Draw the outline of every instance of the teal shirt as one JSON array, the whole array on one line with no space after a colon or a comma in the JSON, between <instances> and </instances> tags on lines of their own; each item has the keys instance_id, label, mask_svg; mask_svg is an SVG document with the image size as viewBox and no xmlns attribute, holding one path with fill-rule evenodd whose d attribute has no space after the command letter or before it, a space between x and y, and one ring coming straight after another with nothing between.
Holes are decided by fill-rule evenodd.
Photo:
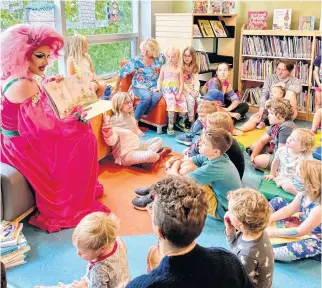
<instances>
[{"instance_id":1,"label":"teal shirt","mask_svg":"<svg viewBox=\"0 0 322 288\"><path fill-rule=\"evenodd\" d=\"M228 208L227 192L241 188L242 186L238 171L235 166L230 160L227 154L223 154L223 155L217 158L212 160L208 160L207 156L201 155L197 155L192 158L194 164L200 168L195 170L187 175L189 178L202 185L210 185L215 194L219 204L227 210ZM217 210L218 212L218 216L223 218L224 214L224 210L218 206Z\"/></svg>"}]
</instances>

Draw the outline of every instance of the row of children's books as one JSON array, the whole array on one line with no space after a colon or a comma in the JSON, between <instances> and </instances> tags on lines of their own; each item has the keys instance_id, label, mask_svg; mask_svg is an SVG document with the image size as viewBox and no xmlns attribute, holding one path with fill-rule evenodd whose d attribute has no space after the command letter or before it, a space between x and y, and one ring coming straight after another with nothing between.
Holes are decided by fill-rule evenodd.
<instances>
[{"instance_id":1,"label":"row of children's books","mask_svg":"<svg viewBox=\"0 0 322 288\"><path fill-rule=\"evenodd\" d=\"M291 25L291 21L292 9L274 9L273 24L272 30L290 30ZM248 11L248 19L247 30L266 30L268 21L268 11ZM314 30L314 26L315 18L314 16L299 16L299 25L298 30Z\"/></svg>"},{"instance_id":2,"label":"row of children's books","mask_svg":"<svg viewBox=\"0 0 322 288\"><path fill-rule=\"evenodd\" d=\"M196 54L197 56L197 63L199 63L199 68L201 73L203 72L207 72L213 70L215 70L217 65L216 63L210 63L208 55L206 52L199 51L198 50Z\"/></svg>"},{"instance_id":3,"label":"row of children's books","mask_svg":"<svg viewBox=\"0 0 322 288\"><path fill-rule=\"evenodd\" d=\"M225 22L223 21L212 20L198 19L198 24L194 24L193 27L193 37L196 38L204 37L207 38L215 38L213 37L220 38L224 38L229 36L228 34L228 30L226 29Z\"/></svg>"},{"instance_id":4,"label":"row of children's books","mask_svg":"<svg viewBox=\"0 0 322 288\"><path fill-rule=\"evenodd\" d=\"M198 14L233 14L236 12L235 9L235 1L217 0L194 0L193 5L193 13Z\"/></svg>"},{"instance_id":5,"label":"row of children's books","mask_svg":"<svg viewBox=\"0 0 322 288\"><path fill-rule=\"evenodd\" d=\"M317 56L321 56L322 50L322 43L321 39L317 39L315 43L315 55Z\"/></svg>"},{"instance_id":6,"label":"row of children's books","mask_svg":"<svg viewBox=\"0 0 322 288\"><path fill-rule=\"evenodd\" d=\"M242 51L243 55L257 56L270 57L298 58L302 59L303 58L310 60L311 56L312 48L312 37L299 37L295 36L289 37L265 36L243 36Z\"/></svg>"},{"instance_id":7,"label":"row of children's books","mask_svg":"<svg viewBox=\"0 0 322 288\"><path fill-rule=\"evenodd\" d=\"M271 75L275 73L276 65L276 60L254 59L248 59L243 61L242 66L242 79L265 80L267 76ZM294 63L294 68L291 74L299 79L300 79L302 84L308 84L309 74L309 64L303 61L299 61Z\"/></svg>"},{"instance_id":8,"label":"row of children's books","mask_svg":"<svg viewBox=\"0 0 322 288\"><path fill-rule=\"evenodd\" d=\"M0 259L3 263L7 269L13 267L27 263L26 262L27 251L30 251L30 247L27 242L27 241L22 232L23 223L2 221L0 225L0 229L1 233L0 236L0 242L1 254Z\"/></svg>"}]
</instances>

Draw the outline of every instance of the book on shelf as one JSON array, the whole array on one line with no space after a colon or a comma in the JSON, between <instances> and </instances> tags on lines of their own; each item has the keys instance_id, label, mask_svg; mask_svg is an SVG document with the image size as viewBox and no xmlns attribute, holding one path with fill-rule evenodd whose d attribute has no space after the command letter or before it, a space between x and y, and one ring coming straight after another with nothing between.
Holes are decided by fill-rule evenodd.
<instances>
[{"instance_id":1,"label":"book on shelf","mask_svg":"<svg viewBox=\"0 0 322 288\"><path fill-rule=\"evenodd\" d=\"M267 29L268 15L268 11L248 11L248 20L247 29L250 30L265 30Z\"/></svg>"},{"instance_id":2,"label":"book on shelf","mask_svg":"<svg viewBox=\"0 0 322 288\"><path fill-rule=\"evenodd\" d=\"M296 36L289 37L283 36L284 37L272 36L243 36L242 43L242 54L245 56L249 55L250 56L273 57L294 58L304 59L310 60L313 43L313 38L309 36L300 37Z\"/></svg>"},{"instance_id":3,"label":"book on shelf","mask_svg":"<svg viewBox=\"0 0 322 288\"><path fill-rule=\"evenodd\" d=\"M223 2L222 0L210 0L209 3L209 8L208 13L211 14L222 14Z\"/></svg>"},{"instance_id":4,"label":"book on shelf","mask_svg":"<svg viewBox=\"0 0 322 288\"><path fill-rule=\"evenodd\" d=\"M273 24L273 30L290 30L291 23L291 19L292 9L274 9Z\"/></svg>"},{"instance_id":5,"label":"book on shelf","mask_svg":"<svg viewBox=\"0 0 322 288\"><path fill-rule=\"evenodd\" d=\"M210 20L210 23L212 28L214 32L216 37L219 38L223 38L228 37L227 33L228 35L226 28L225 30L225 25L224 21Z\"/></svg>"},{"instance_id":6,"label":"book on shelf","mask_svg":"<svg viewBox=\"0 0 322 288\"><path fill-rule=\"evenodd\" d=\"M202 37L202 35L199 28L197 24L194 24L193 27L193 36L194 38L198 38Z\"/></svg>"},{"instance_id":7,"label":"book on shelf","mask_svg":"<svg viewBox=\"0 0 322 288\"><path fill-rule=\"evenodd\" d=\"M305 112L306 110L306 108L307 104L306 106L307 101L308 91L302 91L298 94L297 95L297 103L298 111Z\"/></svg>"},{"instance_id":8,"label":"book on shelf","mask_svg":"<svg viewBox=\"0 0 322 288\"><path fill-rule=\"evenodd\" d=\"M316 39L315 46L315 58L318 56L320 56L322 51L322 43L321 39Z\"/></svg>"},{"instance_id":9,"label":"book on shelf","mask_svg":"<svg viewBox=\"0 0 322 288\"><path fill-rule=\"evenodd\" d=\"M1 247L1 256L3 256L7 254L15 251L22 247L27 245L27 242L25 236L21 233L20 232L18 240L16 245L11 246L7 247Z\"/></svg>"},{"instance_id":10,"label":"book on shelf","mask_svg":"<svg viewBox=\"0 0 322 288\"><path fill-rule=\"evenodd\" d=\"M313 16L299 16L299 30L313 31L314 29L315 17Z\"/></svg>"},{"instance_id":11,"label":"book on shelf","mask_svg":"<svg viewBox=\"0 0 322 288\"><path fill-rule=\"evenodd\" d=\"M198 14L207 14L208 12L208 0L207 1L201 0L194 0L193 3L193 13Z\"/></svg>"},{"instance_id":12,"label":"book on shelf","mask_svg":"<svg viewBox=\"0 0 322 288\"><path fill-rule=\"evenodd\" d=\"M211 38L215 37L215 36L211 27L209 20L206 20L202 19L204 20L199 19L198 21L199 27L204 38L205 37L207 38L211 37Z\"/></svg>"},{"instance_id":13,"label":"book on shelf","mask_svg":"<svg viewBox=\"0 0 322 288\"><path fill-rule=\"evenodd\" d=\"M259 106L260 103L261 89L260 87L252 87L245 89L245 90L241 98L241 102L248 103L253 106Z\"/></svg>"},{"instance_id":14,"label":"book on shelf","mask_svg":"<svg viewBox=\"0 0 322 288\"><path fill-rule=\"evenodd\" d=\"M23 225L22 223L13 223L13 224L18 226L15 228L13 233L8 236L10 237L4 237L1 241L0 246L1 248L5 247L14 246L12 245L17 245L19 237L19 235L22 229ZM9 224L10 226L12 225L10 224Z\"/></svg>"},{"instance_id":15,"label":"book on shelf","mask_svg":"<svg viewBox=\"0 0 322 288\"><path fill-rule=\"evenodd\" d=\"M210 63L209 58L206 52L198 51L196 52L197 58L197 63L199 63L200 72L205 72L210 70L210 68L209 68L211 64Z\"/></svg>"},{"instance_id":16,"label":"book on shelf","mask_svg":"<svg viewBox=\"0 0 322 288\"><path fill-rule=\"evenodd\" d=\"M236 13L236 10L235 5L236 5L235 1L223 1L222 4L222 14L232 14Z\"/></svg>"}]
</instances>

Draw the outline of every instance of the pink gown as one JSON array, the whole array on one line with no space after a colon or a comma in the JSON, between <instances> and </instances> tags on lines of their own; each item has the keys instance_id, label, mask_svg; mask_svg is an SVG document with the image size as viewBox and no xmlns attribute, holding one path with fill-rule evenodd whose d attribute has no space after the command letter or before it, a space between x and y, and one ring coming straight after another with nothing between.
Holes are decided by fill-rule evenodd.
<instances>
[{"instance_id":1,"label":"pink gown","mask_svg":"<svg viewBox=\"0 0 322 288\"><path fill-rule=\"evenodd\" d=\"M35 191L36 203L38 210L36 214L30 218L29 223L48 232L56 232L63 228L75 227L84 216L95 211L103 211L110 213L109 209L97 201L96 197L103 196L103 186L97 182L98 171L97 148L97 142L90 125L77 121L76 116L72 115L63 120L59 120L54 113L45 94L41 92L38 96L34 96L21 104L12 103L5 96L1 89L2 96L1 117L1 161L15 167L24 175ZM8 132L14 131L19 136L7 136Z\"/></svg>"}]
</instances>

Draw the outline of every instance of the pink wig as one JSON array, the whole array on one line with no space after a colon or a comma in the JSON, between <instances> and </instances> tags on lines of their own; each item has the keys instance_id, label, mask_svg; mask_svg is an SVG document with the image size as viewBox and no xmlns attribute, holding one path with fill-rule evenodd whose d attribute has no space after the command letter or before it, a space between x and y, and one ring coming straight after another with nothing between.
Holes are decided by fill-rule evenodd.
<instances>
[{"instance_id":1,"label":"pink wig","mask_svg":"<svg viewBox=\"0 0 322 288\"><path fill-rule=\"evenodd\" d=\"M52 59L57 59L59 52L63 47L64 43L63 39L54 29L49 26L42 25L42 26L37 25L19 24L20 25L15 25L9 28L0 35L1 55L1 79L6 79L11 75L19 77L28 77L28 70L29 66L28 61L31 57L33 52L41 46L48 46L50 49Z\"/></svg>"}]
</instances>

